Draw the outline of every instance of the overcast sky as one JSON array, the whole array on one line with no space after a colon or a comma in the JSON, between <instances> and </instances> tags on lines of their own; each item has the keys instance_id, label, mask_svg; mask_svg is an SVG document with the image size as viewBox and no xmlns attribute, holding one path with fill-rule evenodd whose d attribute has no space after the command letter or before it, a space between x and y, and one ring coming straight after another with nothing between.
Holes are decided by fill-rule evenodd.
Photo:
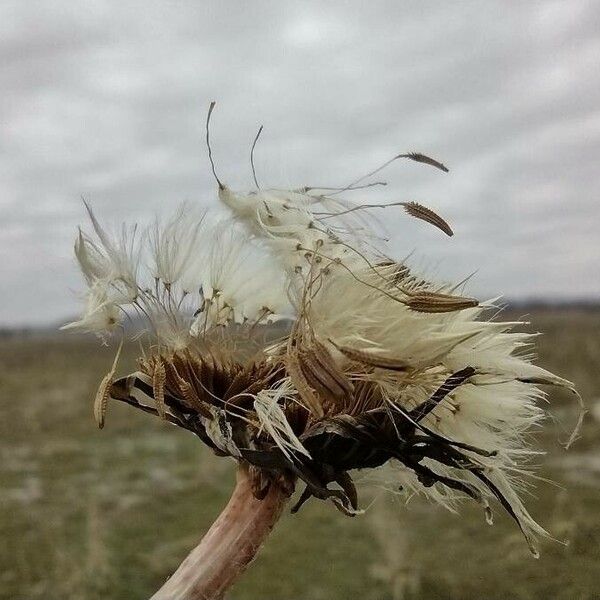
<instances>
[{"instance_id":1,"label":"overcast sky","mask_svg":"<svg viewBox=\"0 0 600 600\"><path fill-rule=\"evenodd\" d=\"M214 153L220 175L233 188L252 188L248 149L259 124L266 125L257 153L258 176L264 185L342 185L400 151L422 151L438 158L451 168L448 175L415 163L395 163L383 174L389 185L364 194L365 201L417 200L439 211L455 228L453 239L396 211L385 216L397 256L414 251L413 262L444 279L461 278L477 270L469 291L484 296L502 293L509 297L600 298L600 3L572 0L557 2L296 2L242 2L148 1L78 2L0 1L0 325L58 322L78 310L74 290L82 286L71 253L77 225L85 220L80 196L88 198L104 222L145 221L185 200L213 206L217 199L203 141L203 125L209 100L218 101L213 122Z\"/></svg>"}]
</instances>

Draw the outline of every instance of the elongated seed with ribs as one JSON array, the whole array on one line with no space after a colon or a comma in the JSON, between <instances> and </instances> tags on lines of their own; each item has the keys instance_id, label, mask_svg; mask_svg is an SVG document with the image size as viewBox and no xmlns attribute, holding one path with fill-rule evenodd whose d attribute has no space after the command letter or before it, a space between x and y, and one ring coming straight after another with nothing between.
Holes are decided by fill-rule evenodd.
<instances>
[{"instance_id":1,"label":"elongated seed with ribs","mask_svg":"<svg viewBox=\"0 0 600 600\"><path fill-rule=\"evenodd\" d=\"M326 371L329 376L334 379L337 384L343 391L347 395L352 395L354 391L354 387L342 371L339 369L331 355L327 349L319 340L315 339L312 344L312 348L315 358L323 370Z\"/></svg>"},{"instance_id":2,"label":"elongated seed with ribs","mask_svg":"<svg viewBox=\"0 0 600 600\"><path fill-rule=\"evenodd\" d=\"M469 366L449 376L439 388L432 394L428 400L411 411L410 415L416 422L420 421L442 402L447 395L470 379L476 373L475 369Z\"/></svg>"},{"instance_id":3,"label":"elongated seed with ribs","mask_svg":"<svg viewBox=\"0 0 600 600\"><path fill-rule=\"evenodd\" d=\"M447 172L449 171L447 167L439 161L421 153L413 152L400 156L405 156L410 159L414 161L423 163L434 167L442 171Z\"/></svg>"},{"instance_id":4,"label":"elongated seed with ribs","mask_svg":"<svg viewBox=\"0 0 600 600\"><path fill-rule=\"evenodd\" d=\"M450 226L445 220L432 210L416 202L407 202L402 204L402 205L407 213L415 218L422 220L434 226L442 231L449 236L453 236L453 232Z\"/></svg>"},{"instance_id":5,"label":"elongated seed with ribs","mask_svg":"<svg viewBox=\"0 0 600 600\"><path fill-rule=\"evenodd\" d=\"M417 292L408 297L405 304L411 309L417 312L430 313L442 313L458 311L478 306L480 302L473 298L455 296L432 292Z\"/></svg>"},{"instance_id":6,"label":"elongated seed with ribs","mask_svg":"<svg viewBox=\"0 0 600 600\"><path fill-rule=\"evenodd\" d=\"M152 378L153 393L157 410L159 415L162 419L166 419L165 392L166 373L164 365L160 357L155 363Z\"/></svg>"},{"instance_id":7,"label":"elongated seed with ribs","mask_svg":"<svg viewBox=\"0 0 600 600\"><path fill-rule=\"evenodd\" d=\"M97 424L100 429L104 427L108 401L110 396L110 391L113 380L113 372L111 371L104 376L98 388L94 402L94 417Z\"/></svg>"},{"instance_id":8,"label":"elongated seed with ribs","mask_svg":"<svg viewBox=\"0 0 600 600\"><path fill-rule=\"evenodd\" d=\"M227 222L230 238L218 227L201 232L202 221L182 210L163 230L157 223L149 258L156 265L154 281L142 281L148 269L137 269L148 248L120 240L112 240L89 211L98 242L80 233L75 250L89 287L91 309L74 326L111 333L119 323L113 315L135 310L147 316L151 337L137 372L113 381L121 345L110 373L102 379L94 401L94 417L102 428L110 395L193 433L218 455L232 457L240 464L240 490L196 562L184 562L183 571L155 599L221 598L223 590L208 586L212 560L223 563L222 540L227 538L230 552L221 574L240 569L256 553L255 519L274 515L299 481L307 484L297 507L311 496L333 502L344 514L355 515L359 504L350 473L358 469L373 469L395 460L401 467L395 484L445 502L453 500L455 491L481 503L489 520L489 498L496 497L521 528L528 541L546 533L528 514L513 486L524 470L518 457L530 454L524 434L543 417L535 404L541 393L530 385L559 385L575 391L572 384L546 372L518 354L527 336L510 334L511 324L490 323L476 299L453 294L461 287L432 283L386 255L382 239L365 210L402 206L407 214L453 236L449 223L433 210L418 203L365 204L334 197L340 193L380 184L367 180L395 160L405 158L448 171L442 163L421 153L399 154L345 187L295 190L260 189L254 168L252 145L251 160L256 190L247 194L234 192L218 179L210 150L208 123L214 102L207 117L207 146L220 200L232 212L237 223ZM114 284L137 290L134 307L111 301ZM98 271L125 273L119 281L98 282ZM267 327L267 318L276 322L291 319L290 328ZM230 527L242 513L251 519L234 532ZM250 553L244 558L236 552L245 536ZM575 439L583 418L583 405L578 424L568 444ZM277 518L262 521L266 531ZM190 580L200 584L191 593ZM206 570L198 577L196 566Z\"/></svg>"},{"instance_id":9,"label":"elongated seed with ribs","mask_svg":"<svg viewBox=\"0 0 600 600\"><path fill-rule=\"evenodd\" d=\"M307 380L302 370L298 356L293 350L285 355L284 360L284 364L292 382L296 388L301 398L306 404L308 409L317 417L322 417L324 413L322 404Z\"/></svg>"},{"instance_id":10,"label":"elongated seed with ribs","mask_svg":"<svg viewBox=\"0 0 600 600\"><path fill-rule=\"evenodd\" d=\"M320 391L326 399L329 395L338 401L344 397L345 391L327 371L317 361L314 354L311 349L298 351L298 359L302 370L308 382L313 389Z\"/></svg>"},{"instance_id":11,"label":"elongated seed with ribs","mask_svg":"<svg viewBox=\"0 0 600 600\"><path fill-rule=\"evenodd\" d=\"M391 358L383 356L376 355L372 353L355 349L347 346L341 345L330 339L329 341L343 354L348 358L354 361L362 363L371 366L384 369L398 371L404 371L409 368L409 364L405 360Z\"/></svg>"}]
</instances>

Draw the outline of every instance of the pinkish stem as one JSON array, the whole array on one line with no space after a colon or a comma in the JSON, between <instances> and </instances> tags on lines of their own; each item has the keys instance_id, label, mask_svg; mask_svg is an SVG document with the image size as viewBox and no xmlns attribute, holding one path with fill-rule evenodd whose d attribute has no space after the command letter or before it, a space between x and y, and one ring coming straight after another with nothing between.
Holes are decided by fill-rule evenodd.
<instances>
[{"instance_id":1,"label":"pinkish stem","mask_svg":"<svg viewBox=\"0 0 600 600\"><path fill-rule=\"evenodd\" d=\"M237 482L229 502L198 545L181 564L177 570L153 596L150 600L221 600L226 591L240 576L254 558L280 516L288 496L279 486L272 484L266 497L262 500L257 500L252 493L251 482L246 468L240 464L237 475Z\"/></svg>"}]
</instances>

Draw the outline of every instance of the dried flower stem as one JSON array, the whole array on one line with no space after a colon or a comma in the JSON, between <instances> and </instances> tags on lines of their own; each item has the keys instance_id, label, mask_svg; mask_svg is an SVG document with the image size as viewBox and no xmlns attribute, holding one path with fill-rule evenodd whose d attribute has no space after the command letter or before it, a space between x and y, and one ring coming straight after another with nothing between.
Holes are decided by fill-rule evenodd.
<instances>
[{"instance_id":1,"label":"dried flower stem","mask_svg":"<svg viewBox=\"0 0 600 600\"><path fill-rule=\"evenodd\" d=\"M284 506L288 499L288 493L279 486L272 483L265 498L259 501L253 496L251 480L246 466L240 465L237 474L237 482L229 502L197 547L188 556L158 592L152 596L152 600L220 600L233 583L237 580L254 558L280 516Z\"/></svg>"}]
</instances>

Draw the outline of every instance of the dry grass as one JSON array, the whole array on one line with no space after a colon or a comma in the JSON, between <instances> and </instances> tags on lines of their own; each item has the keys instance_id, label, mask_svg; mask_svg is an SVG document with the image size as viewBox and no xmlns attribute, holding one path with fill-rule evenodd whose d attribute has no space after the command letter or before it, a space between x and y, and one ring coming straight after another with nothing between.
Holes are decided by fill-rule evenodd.
<instances>
[{"instance_id":1,"label":"dry grass","mask_svg":"<svg viewBox=\"0 0 600 600\"><path fill-rule=\"evenodd\" d=\"M108 404L105 430L98 431L92 415L94 391L112 361L112 350L101 350L95 341L64 336L45 339L14 339L0 342L0 548L0 599L52 599L147 598L201 536L225 501L234 479L230 461L215 458L193 436L116 403ZM556 394L552 411L560 420L539 435L549 454L542 459L542 474L566 486L564 491L540 482L528 503L534 515L559 538L569 538L569 546L544 543L540 561L532 559L516 527L500 514L495 527L487 527L477 507L465 507L459 517L413 499L406 507L379 499L366 516L348 520L325 503L310 501L298 516L285 516L254 566L231 594L231 599L329 599L359 597L363 599L402 598L426 599L483 598L490 600L548 598L569 600L597 598L600 587L600 422L588 417L583 438L567 454L556 441L565 439L577 413L566 395ZM589 404L600 401L600 312L545 312L534 316L534 329L545 332L538 342L541 364L576 382ZM126 372L133 355L126 351L119 371Z\"/></svg>"}]
</instances>

